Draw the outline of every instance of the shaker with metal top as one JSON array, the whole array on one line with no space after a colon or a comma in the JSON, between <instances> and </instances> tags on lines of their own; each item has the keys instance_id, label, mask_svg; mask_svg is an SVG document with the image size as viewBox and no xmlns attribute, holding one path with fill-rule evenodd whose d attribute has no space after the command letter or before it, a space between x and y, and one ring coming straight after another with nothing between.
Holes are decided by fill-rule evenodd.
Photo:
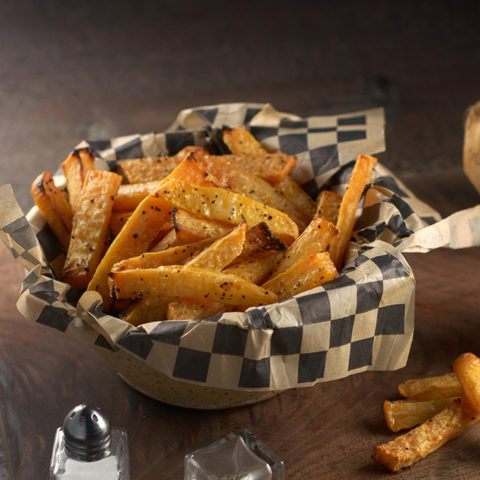
<instances>
[{"instance_id":1,"label":"shaker with metal top","mask_svg":"<svg viewBox=\"0 0 480 480\"><path fill-rule=\"evenodd\" d=\"M125 430L120 428L110 428L108 420L98 409L85 405L79 405L69 412L64 420L63 427L59 427L56 432L50 467L50 480L85 480L89 479L116 480L129 480L129 463L128 458L127 435Z\"/></svg>"}]
</instances>

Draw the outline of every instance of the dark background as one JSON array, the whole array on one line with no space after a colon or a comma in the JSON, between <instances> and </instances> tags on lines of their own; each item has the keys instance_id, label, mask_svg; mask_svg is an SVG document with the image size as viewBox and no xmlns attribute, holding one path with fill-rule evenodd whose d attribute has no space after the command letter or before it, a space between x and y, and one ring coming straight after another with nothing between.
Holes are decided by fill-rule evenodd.
<instances>
[{"instance_id":1,"label":"dark background","mask_svg":"<svg viewBox=\"0 0 480 480\"><path fill-rule=\"evenodd\" d=\"M387 122L387 152L381 160L401 176L428 170L441 170L460 165L465 109L480 97L480 66L479 1L423 2L359 1L326 2L201 1L74 2L30 1L0 3L0 143L2 151L0 183L12 183L23 208L30 207L29 184L41 170L55 170L71 149L83 138L95 139L140 132L160 131L170 124L179 110L188 107L230 101L271 102L277 109L303 115L350 111L373 106L385 106Z\"/></svg>"}]
</instances>

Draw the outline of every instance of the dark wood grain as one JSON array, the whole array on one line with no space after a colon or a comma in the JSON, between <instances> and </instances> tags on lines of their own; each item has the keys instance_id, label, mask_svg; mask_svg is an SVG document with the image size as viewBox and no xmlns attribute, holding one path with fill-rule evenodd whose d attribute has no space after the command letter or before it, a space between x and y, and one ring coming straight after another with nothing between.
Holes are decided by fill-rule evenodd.
<instances>
[{"instance_id":1,"label":"dark wood grain","mask_svg":"<svg viewBox=\"0 0 480 480\"><path fill-rule=\"evenodd\" d=\"M0 184L11 183L23 209L30 207L29 182L43 169L55 170L73 146L85 138L94 139L165 129L181 108L222 102L249 101L272 103L277 109L303 115L337 113L378 106L386 108L386 149L381 162L405 179L408 186L445 215L479 202L478 196L460 172L464 109L478 100L480 71L479 1L473 0L450 2L386 2L381 0L332 2L243 2L208 1L144 0L69 3L50 0L26 0L22 2L0 2ZM381 408L384 398L396 398L396 385L407 378L445 372L457 354L470 349L480 355L479 248L407 255L417 277L416 330L408 365L401 371L366 373L311 388L292 390L258 405L217 412L198 412L162 405L133 390L90 348L53 330L25 320L14 307L23 273L0 243L0 433L8 467L14 480L46 479L55 429L72 406L84 401L102 407L114 424L128 427L132 480L183 479L183 455L239 427L249 427L285 460L288 479L386 479L391 475L370 460L373 445L394 438L384 425ZM476 479L480 477L478 449L480 430L478 426L409 470L394 476L403 479Z\"/></svg>"},{"instance_id":2,"label":"dark wood grain","mask_svg":"<svg viewBox=\"0 0 480 480\"><path fill-rule=\"evenodd\" d=\"M397 399L396 386L407 378L444 373L449 370L452 362L460 352L470 351L480 354L480 279L478 275L480 264L480 247L456 251L443 249L425 254L407 254L417 279L415 335L407 367L395 372L370 372L304 389L293 389L260 404L223 411L197 411L168 406L150 399L130 388L90 348L51 329L27 321L18 314L14 304L22 274L2 244L0 248L0 283L3 293L0 303L0 393L6 454L15 479L30 480L46 477L55 429L72 406L84 402L100 406L111 419L112 424L128 428L132 478L136 480L183 479L183 458L185 454L218 438L239 427L248 427L285 460L288 479L389 479L386 469L371 460L372 447L395 437L385 426L381 407L383 399ZM480 477L480 460L478 453L480 430L477 426L416 465L395 476L402 479L451 479L474 480ZM460 171L406 178L410 188L418 187L424 200L435 199L435 207L444 214L475 204L480 200ZM439 194L447 183L460 196Z\"/></svg>"}]
</instances>

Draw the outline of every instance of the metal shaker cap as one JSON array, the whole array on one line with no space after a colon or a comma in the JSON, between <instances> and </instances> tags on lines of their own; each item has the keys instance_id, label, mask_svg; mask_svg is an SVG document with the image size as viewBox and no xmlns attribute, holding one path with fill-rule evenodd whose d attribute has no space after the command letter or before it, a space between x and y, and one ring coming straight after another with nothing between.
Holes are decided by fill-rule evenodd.
<instances>
[{"instance_id":1,"label":"metal shaker cap","mask_svg":"<svg viewBox=\"0 0 480 480\"><path fill-rule=\"evenodd\" d=\"M110 426L107 418L97 409L82 403L69 412L66 417L63 424L63 429L66 449L71 456L84 461L93 461L103 457L109 450L111 441Z\"/></svg>"}]
</instances>

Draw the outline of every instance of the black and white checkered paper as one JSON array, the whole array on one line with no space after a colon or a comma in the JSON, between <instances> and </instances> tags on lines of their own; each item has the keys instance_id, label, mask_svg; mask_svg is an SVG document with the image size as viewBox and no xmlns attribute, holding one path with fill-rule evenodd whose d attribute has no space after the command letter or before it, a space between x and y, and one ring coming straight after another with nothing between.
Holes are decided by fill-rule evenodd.
<instances>
[{"instance_id":1,"label":"black and white checkered paper","mask_svg":"<svg viewBox=\"0 0 480 480\"><path fill-rule=\"evenodd\" d=\"M357 223L345 267L333 282L272 305L249 309L244 313L227 313L202 320L153 322L137 327L102 312L100 298L94 291L81 294L54 277L63 257L58 244L36 208L25 217L16 204L8 185L0 189L2 238L27 271L18 305L19 309L29 319L57 329L86 342L102 353L132 385L156 398L165 398L154 390L160 377L197 387L249 392L270 392L311 385L368 370L394 370L406 364L413 334L415 279L401 251L425 251L442 246L455 246L459 226L468 230L467 241L456 245L462 247L480 243L479 209L460 213L458 219L439 221L439 214L419 200L385 167L377 165L363 200L363 212ZM343 193L358 153L375 154L384 150L384 117L381 108L341 115L302 118L276 111L271 105L247 104L223 104L182 111L167 132L127 136L104 141L84 142L77 147L88 145L95 151L98 168L114 168L117 160L150 155L173 154L188 145L207 145L214 131L225 126L247 128L270 151L280 150L298 157L298 164L292 175L314 199L323 187ZM127 371L134 363L136 371L133 377Z\"/></svg>"}]
</instances>

